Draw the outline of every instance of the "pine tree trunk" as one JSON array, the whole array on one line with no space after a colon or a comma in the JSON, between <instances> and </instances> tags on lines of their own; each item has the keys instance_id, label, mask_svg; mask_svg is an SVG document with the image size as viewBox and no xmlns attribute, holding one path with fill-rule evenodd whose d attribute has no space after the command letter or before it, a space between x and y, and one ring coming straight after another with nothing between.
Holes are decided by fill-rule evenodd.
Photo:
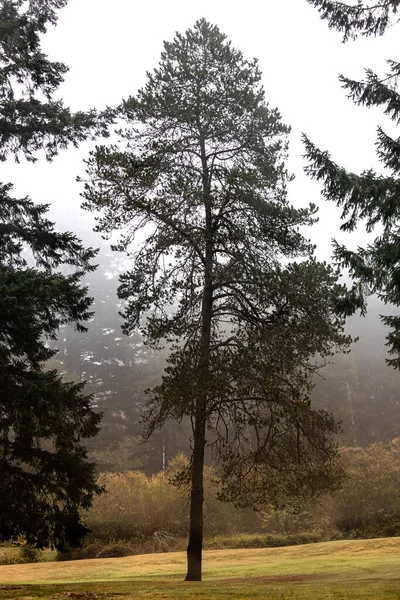
<instances>
[{"instance_id":1,"label":"pine tree trunk","mask_svg":"<svg viewBox=\"0 0 400 600\"><path fill-rule=\"evenodd\" d=\"M196 408L194 438L194 444L192 462L191 498L190 509L190 525L189 542L187 550L187 570L186 581L201 581L202 575L202 555L203 533L203 499L204 495L203 480L204 455L205 451L205 434L206 414L205 397L198 399Z\"/></svg>"},{"instance_id":2,"label":"pine tree trunk","mask_svg":"<svg viewBox=\"0 0 400 600\"><path fill-rule=\"evenodd\" d=\"M189 542L187 550L187 560L188 566L185 581L201 581L202 573L203 516L203 502L204 494L203 477L205 446L206 441L205 437L207 410L207 391L203 394L199 394L196 404L194 431L194 443L192 461L190 519ZM208 276L203 296L202 317L202 327L200 367L200 385L204 385L207 380L211 331L213 292L211 280Z\"/></svg>"},{"instance_id":3,"label":"pine tree trunk","mask_svg":"<svg viewBox=\"0 0 400 600\"><path fill-rule=\"evenodd\" d=\"M208 396L205 388L208 377L213 305L213 261L214 257L212 217L209 173L207 161L204 137L201 131L200 121L198 121L200 136L201 157L203 172L203 189L205 205L205 230L206 234L204 274L204 287L202 305L202 327L200 343L199 372L199 394L196 402L192 462L191 492L189 540L187 551L187 570L186 581L201 581L202 575L203 516L204 485L203 480L205 447L206 441L205 437L207 413L207 404Z\"/></svg>"},{"instance_id":4,"label":"pine tree trunk","mask_svg":"<svg viewBox=\"0 0 400 600\"><path fill-rule=\"evenodd\" d=\"M189 541L187 551L187 570L186 581L201 581L202 575L203 516L203 504L204 494L203 477L205 446L206 442L205 436L207 412L207 390L200 392L196 402L194 430L194 442L192 460L191 496L190 513L190 520ZM211 331L213 300L212 272L213 268L213 248L211 230L211 211L210 206L206 206L206 226L208 237L206 244L205 284L202 305L202 331L200 343L200 362L199 366L200 386L204 388L208 379L209 361L209 354L211 339Z\"/></svg>"}]
</instances>

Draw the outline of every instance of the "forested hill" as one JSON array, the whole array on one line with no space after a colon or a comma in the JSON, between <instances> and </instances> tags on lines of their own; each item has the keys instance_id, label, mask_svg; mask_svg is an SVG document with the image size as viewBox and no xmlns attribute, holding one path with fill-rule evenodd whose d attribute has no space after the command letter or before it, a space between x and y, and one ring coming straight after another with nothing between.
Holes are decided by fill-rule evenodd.
<instances>
[{"instance_id":1,"label":"forested hill","mask_svg":"<svg viewBox=\"0 0 400 600\"><path fill-rule=\"evenodd\" d=\"M398 314L396 308L386 306L375 297L370 297L368 303L368 312L365 318L355 315L348 320L347 331L354 337L359 337L358 342L352 345L351 354L334 357L333 364L327 366L323 373L323 379L318 377L313 395L314 401L333 413L342 423L342 442L347 445L367 445L375 441L387 442L400 435L400 426L398 418L400 403L399 387L400 373L391 367L387 366L385 360L388 356L385 340L388 331L379 318L379 314Z\"/></svg>"},{"instance_id":2,"label":"forested hill","mask_svg":"<svg viewBox=\"0 0 400 600\"><path fill-rule=\"evenodd\" d=\"M165 363L165 354L146 347L139 335L128 337L121 332L122 319L118 313L121 307L117 297L118 273L127 267L127 259L110 250L110 245L97 234L88 234L88 226L83 223L78 233L89 244L101 249L96 261L99 265L98 269L87 276L90 293L95 298L94 309L95 313L86 334L77 333L70 329L63 329L60 334L58 360L62 362L62 369L77 380L87 380L88 391L94 393L96 405L104 414L103 428L99 437L92 442L92 453L98 462L100 470L120 470L139 468L149 473L159 471L170 458L182 450L187 450L187 425L169 424L146 444L141 443L140 413L145 399L144 390L159 382ZM370 297L367 317L354 316L348 320L348 333L360 340L352 346L351 354L336 356L316 379L313 400L315 404L333 413L342 423L341 443L348 445L366 445L378 440L387 442L400 434L398 417L400 401L398 391L399 373L385 364L386 351L385 344L386 329L379 319L379 314L391 312L376 297Z\"/></svg>"},{"instance_id":3,"label":"forested hill","mask_svg":"<svg viewBox=\"0 0 400 600\"><path fill-rule=\"evenodd\" d=\"M103 425L100 435L90 443L91 451L101 470L120 470L140 468L148 472L156 472L163 468L163 462L180 451L187 449L187 436L179 435L179 426L173 422L163 433L154 435L149 443L142 445L140 417L145 397L144 390L159 382L165 363L165 353L155 352L145 345L140 335L126 337L122 332L122 318L118 315L121 307L117 294L119 272L126 268L126 259L111 250L109 242L104 240L97 234L88 232L88 227L83 224L77 234L84 238L85 244L101 249L96 259L98 268L87 276L85 282L94 301L92 308L94 312L86 333L77 332L68 326L61 330L57 344L59 352L56 358L61 364L56 365L71 379L87 382L87 391L93 394L96 408L103 412Z\"/></svg>"}]
</instances>

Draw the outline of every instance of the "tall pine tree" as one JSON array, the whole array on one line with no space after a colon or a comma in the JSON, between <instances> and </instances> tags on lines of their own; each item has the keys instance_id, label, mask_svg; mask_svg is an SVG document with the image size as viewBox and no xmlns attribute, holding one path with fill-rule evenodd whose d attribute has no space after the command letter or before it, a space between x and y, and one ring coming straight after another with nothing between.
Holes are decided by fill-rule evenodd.
<instances>
[{"instance_id":1,"label":"tall pine tree","mask_svg":"<svg viewBox=\"0 0 400 600\"><path fill-rule=\"evenodd\" d=\"M267 106L257 61L246 61L241 52L234 49L217 27L201 19L192 29L165 44L158 69L148 75L146 86L122 104L120 114L126 123L118 145L97 147L88 161L88 175L84 195L87 209L101 212L97 222L100 232L122 231L118 249L131 255L132 269L121 276L120 297L126 301L125 332L129 334L140 328L150 344L173 344L163 383L151 391L145 415L148 435L170 420L190 417L193 426L192 455L188 475L191 485L190 527L187 580L200 580L203 530L203 468L207 444L217 461L224 484L223 499L257 507L266 501L281 503L285 498L325 490L339 475L332 435L335 431L334 421L327 413L314 411L309 403L310 377L317 367L316 352L322 358L348 341L342 334L342 322L334 313L343 290L336 282L336 273L312 258L312 245L298 232L301 226L313 223L315 208L294 209L287 201L286 186L290 178L285 167L288 127L283 124L278 111ZM138 233L146 239L138 244Z\"/></svg>"},{"instance_id":2,"label":"tall pine tree","mask_svg":"<svg viewBox=\"0 0 400 600\"><path fill-rule=\"evenodd\" d=\"M46 370L45 364L57 351L50 349L50 342L56 339L59 326L69 323L81 331L85 330L84 323L90 316L91 300L81 282L83 275L94 268L92 263L96 253L92 248L86 249L72 233L57 233L46 215L49 206L34 204L29 198L17 199L12 197L12 184L0 183L0 540L11 540L23 535L29 543L42 547L51 545L61 549L70 544L75 546L86 532L79 515L80 509L88 507L97 490L94 465L89 462L82 442L98 433L99 417L91 408L91 398L84 393L82 384L66 383L55 370ZM64 64L50 61L40 48L40 38L49 23L56 23L56 10L66 4L66 0L2 0L0 8L0 159L4 162L9 155L18 160L21 155L32 161L36 160L35 153L42 148L50 161L63 148L106 131L107 125L112 119L111 110L99 115L96 111L73 113L58 100L52 99L68 69Z\"/></svg>"},{"instance_id":3,"label":"tall pine tree","mask_svg":"<svg viewBox=\"0 0 400 600\"><path fill-rule=\"evenodd\" d=\"M305 135L304 140L308 165L305 170L311 177L323 183L323 194L326 199L334 202L342 208L342 231L353 232L360 222L365 222L366 232L371 233L377 225L381 228L381 233L366 247L351 251L334 241L334 257L344 267L348 269L355 283L348 296L347 309L349 314L360 308L365 311L365 293L376 293L386 303L400 307L400 138L392 137L381 127L377 128L377 155L387 174L380 174L371 169L358 174L352 173L335 163L328 152L319 150ZM356 39L358 35L369 36L382 35L395 20L400 7L400 0L386 0L366 2L358 1L356 5L326 0L306 0L318 9L323 19L328 21L328 26L343 33L343 40ZM397 84L400 73L400 63L393 60L387 60L389 71L383 78L368 68L362 81L356 81L340 75L340 82L356 105L369 107L382 106L385 113L396 125L400 125L400 97ZM387 337L387 344L391 358L386 361L395 368L400 368L400 316L381 316L382 322L391 329Z\"/></svg>"}]
</instances>

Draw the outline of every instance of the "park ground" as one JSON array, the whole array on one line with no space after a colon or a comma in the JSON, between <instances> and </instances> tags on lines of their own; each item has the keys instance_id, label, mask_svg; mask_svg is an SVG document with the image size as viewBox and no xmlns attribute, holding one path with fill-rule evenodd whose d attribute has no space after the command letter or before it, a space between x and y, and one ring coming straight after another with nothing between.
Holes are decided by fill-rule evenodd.
<instances>
[{"instance_id":1,"label":"park ground","mask_svg":"<svg viewBox=\"0 0 400 600\"><path fill-rule=\"evenodd\" d=\"M183 583L185 568L185 552L134 556L121 558L0 566L0 600L33 600L38 598L60 600L251 600L400 600L400 537L369 540L340 541L271 549L225 550L213 550L204 552L204 574L202 583Z\"/></svg>"}]
</instances>

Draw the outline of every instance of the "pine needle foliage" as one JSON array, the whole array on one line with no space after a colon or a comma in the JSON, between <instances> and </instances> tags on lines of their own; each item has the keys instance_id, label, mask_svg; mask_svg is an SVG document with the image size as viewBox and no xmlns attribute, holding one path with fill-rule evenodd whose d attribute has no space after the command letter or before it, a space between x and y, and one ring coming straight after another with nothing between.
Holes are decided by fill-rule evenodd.
<instances>
[{"instance_id":1,"label":"pine needle foliage","mask_svg":"<svg viewBox=\"0 0 400 600\"><path fill-rule=\"evenodd\" d=\"M307 0L308 3L317 8L322 19L327 21L329 27L343 33L343 41L345 42L351 39L356 39L359 34L366 37L371 36L383 35L389 26L398 20L397 16L400 9L400 0L357 0L351 4L334 0Z\"/></svg>"},{"instance_id":2,"label":"pine needle foliage","mask_svg":"<svg viewBox=\"0 0 400 600\"><path fill-rule=\"evenodd\" d=\"M322 193L327 200L332 201L342 208L342 231L353 232L361 222L365 223L366 232L371 233L378 225L380 234L365 247L352 251L334 241L334 257L339 264L348 269L354 281L353 289L349 293L344 308L348 315L360 308L364 314L366 307L365 296L374 292L387 304L400 305L400 138L392 137L380 125L377 129L376 152L385 170L382 175L369 168L358 175L350 172L333 161L329 153L320 149L304 135L305 155L308 161L306 172L313 178L323 183ZM317 8L330 27L341 31L344 35L344 41L358 36L383 35L398 13L400 6L399 0L389 0L362 2L350 6L346 3L321 0L307 0ZM339 79L349 98L358 106L381 107L385 115L396 125L400 125L400 97L397 84L400 73L400 63L393 60L387 60L388 73L382 78L370 69L366 69L364 80L358 81L340 75ZM390 357L386 362L394 368L400 368L400 316L381 316L382 321L390 328L387 339Z\"/></svg>"}]
</instances>

